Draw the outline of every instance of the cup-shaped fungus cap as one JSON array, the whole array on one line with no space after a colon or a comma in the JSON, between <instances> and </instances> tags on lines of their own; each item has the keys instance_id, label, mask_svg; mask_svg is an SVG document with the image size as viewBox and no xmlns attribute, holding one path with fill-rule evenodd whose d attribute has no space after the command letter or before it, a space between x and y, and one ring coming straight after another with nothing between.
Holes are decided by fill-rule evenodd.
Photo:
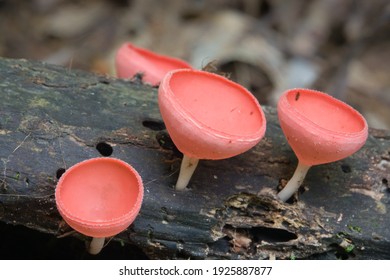
<instances>
[{"instance_id":1,"label":"cup-shaped fungus cap","mask_svg":"<svg viewBox=\"0 0 390 280\"><path fill-rule=\"evenodd\" d=\"M345 103L326 94L318 91L307 89L292 89L285 92L279 100L277 109L281 127L290 145L301 163L309 166L333 162L349 156L361 148L364 144L368 135L368 127L366 121L362 115L350 106Z\"/></svg>"},{"instance_id":2,"label":"cup-shaped fungus cap","mask_svg":"<svg viewBox=\"0 0 390 280\"><path fill-rule=\"evenodd\" d=\"M197 70L182 69L169 72L160 83L158 98L160 110L168 131L177 148L184 154L192 158L203 159L222 159L237 155L246 151L258 143L264 135L266 127L266 120L263 112L256 98L245 88L219 75Z\"/></svg>"},{"instance_id":3,"label":"cup-shaped fungus cap","mask_svg":"<svg viewBox=\"0 0 390 280\"><path fill-rule=\"evenodd\" d=\"M153 85L158 85L166 74L171 70L187 68L191 69L192 67L185 61L175 58L158 54L142 48L137 47L130 43L125 43L118 49L115 60L117 76L120 78L130 78L139 73L143 73L143 81L144 81Z\"/></svg>"},{"instance_id":4,"label":"cup-shaped fungus cap","mask_svg":"<svg viewBox=\"0 0 390 280\"><path fill-rule=\"evenodd\" d=\"M128 164L118 159L112 158L94 158L78 163L67 170L61 177L57 185L55 195L57 207L64 220L75 230L87 236L96 237L106 237L113 236L124 230L134 221L140 210L144 193L142 180L136 170Z\"/></svg>"}]
</instances>

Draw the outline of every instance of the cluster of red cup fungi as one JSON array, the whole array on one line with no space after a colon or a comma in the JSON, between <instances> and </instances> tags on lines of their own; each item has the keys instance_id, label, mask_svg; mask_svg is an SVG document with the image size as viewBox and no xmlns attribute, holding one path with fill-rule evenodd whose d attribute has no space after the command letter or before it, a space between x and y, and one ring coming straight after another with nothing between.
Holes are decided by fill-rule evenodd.
<instances>
[{"instance_id":1,"label":"cluster of red cup fungi","mask_svg":"<svg viewBox=\"0 0 390 280\"><path fill-rule=\"evenodd\" d=\"M258 101L248 90L224 77L216 74L194 69L187 62L174 58L157 54L127 43L119 48L116 57L116 70L119 78L130 78L141 73L143 81L158 87L158 103L162 117L171 138L183 155L179 176L175 187L176 191L186 189L200 159L218 160L235 156L252 148L263 138L266 128L266 118ZM103 246L106 237L113 236L124 230L133 222L140 211L144 192L141 177L133 167L119 159L111 158L95 158L78 163L66 171L59 180L56 190L56 199L58 210L66 222L77 231L93 238L89 250L91 254L98 254ZM283 93L277 107L280 124L289 144L298 158L298 166L293 176L277 196L285 202L297 191L310 167L339 160L349 156L361 148L367 139L368 131L367 124L363 116L347 104L319 91L307 89L290 89Z\"/></svg>"}]
</instances>

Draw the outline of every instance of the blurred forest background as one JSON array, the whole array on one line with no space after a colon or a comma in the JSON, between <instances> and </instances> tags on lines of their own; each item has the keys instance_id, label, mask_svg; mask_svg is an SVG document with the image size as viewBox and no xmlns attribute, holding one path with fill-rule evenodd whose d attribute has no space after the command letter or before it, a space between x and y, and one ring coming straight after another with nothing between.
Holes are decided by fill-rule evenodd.
<instances>
[{"instance_id":1,"label":"blurred forest background","mask_svg":"<svg viewBox=\"0 0 390 280\"><path fill-rule=\"evenodd\" d=\"M372 128L390 129L390 1L386 0L187 0L90 0L86 1L68 0L0 0L0 57L24 58L62 65L71 69L80 69L115 76L113 61L116 49L123 43L128 41L159 53L178 57L187 60L196 68L201 68L211 62L219 71L229 73L231 78L251 90L263 105L275 105L283 90L294 87L306 87L321 90L349 103L364 114Z\"/></svg>"}]
</instances>

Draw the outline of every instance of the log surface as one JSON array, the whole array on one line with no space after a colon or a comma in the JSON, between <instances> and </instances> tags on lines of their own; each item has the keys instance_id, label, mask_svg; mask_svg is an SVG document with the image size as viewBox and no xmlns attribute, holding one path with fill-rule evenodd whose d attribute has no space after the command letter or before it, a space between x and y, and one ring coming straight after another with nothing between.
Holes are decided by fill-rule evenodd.
<instances>
[{"instance_id":1,"label":"log surface","mask_svg":"<svg viewBox=\"0 0 390 280\"><path fill-rule=\"evenodd\" d=\"M297 164L296 157L288 145L280 128L274 108L264 107L267 119L267 133L258 145L246 153L226 160L212 161L201 160L190 183L190 191L178 192L173 190L180 164L181 155L172 142L161 119L157 102L157 90L136 80L126 81L27 60L0 59L0 221L24 226L43 232L60 235L70 230L64 224L56 208L54 197L55 186L62 171L85 159L107 155L124 160L135 167L144 180L145 196L141 211L135 222L125 231L117 235L113 240L134 244L143 250L149 258L168 259L278 259L311 258L390 259L390 215L388 210L390 198L390 131L371 130L367 143L359 152L344 160L310 168L298 198L291 203L284 203L275 198L278 189L290 178ZM86 238L76 233L78 238Z\"/></svg>"}]
</instances>

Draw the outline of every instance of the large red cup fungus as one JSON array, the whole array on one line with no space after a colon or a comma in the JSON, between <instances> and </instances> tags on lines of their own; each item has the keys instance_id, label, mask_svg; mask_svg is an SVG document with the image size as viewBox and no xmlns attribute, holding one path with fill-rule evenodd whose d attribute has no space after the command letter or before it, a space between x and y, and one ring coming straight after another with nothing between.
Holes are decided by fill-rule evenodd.
<instances>
[{"instance_id":1,"label":"large red cup fungus","mask_svg":"<svg viewBox=\"0 0 390 280\"><path fill-rule=\"evenodd\" d=\"M342 159L351 155L360 149L364 144L368 135L368 127L366 121L362 115L354 109L345 103L326 94L318 91L307 89L292 89L285 92L281 97L278 103L278 115L281 127L286 137L289 144L298 158L298 166L292 178L278 195L281 200L286 201L296 192L303 181L309 168L312 166L336 161Z\"/></svg>"},{"instance_id":2,"label":"large red cup fungus","mask_svg":"<svg viewBox=\"0 0 390 280\"><path fill-rule=\"evenodd\" d=\"M168 131L174 143L183 154L179 177L175 189L180 190L185 189L197 165L199 159L210 159L214 160L228 158L244 152L256 145L264 135L266 127L266 120L263 112L256 98L245 88L221 76L212 73L196 70L183 69L169 72L160 83L158 99L160 110Z\"/></svg>"},{"instance_id":3,"label":"large red cup fungus","mask_svg":"<svg viewBox=\"0 0 390 280\"><path fill-rule=\"evenodd\" d=\"M134 221L140 210L143 197L143 184L141 178L135 169L128 164L118 159L110 158L94 158L78 163L67 170L61 177L57 185L55 195L57 207L64 220L75 230L87 236L93 237L89 249L90 254L95 254L99 253L103 246L106 237L113 236L124 230Z\"/></svg>"},{"instance_id":4,"label":"large red cup fungus","mask_svg":"<svg viewBox=\"0 0 390 280\"><path fill-rule=\"evenodd\" d=\"M125 43L118 49L115 60L117 76L120 78L130 78L134 76L138 73L141 73L144 81L154 86L159 84L164 76L171 70L187 68L189 69L193 68L188 63L182 60L175 58L158 54L142 48L137 47L130 43Z\"/></svg>"}]
</instances>

